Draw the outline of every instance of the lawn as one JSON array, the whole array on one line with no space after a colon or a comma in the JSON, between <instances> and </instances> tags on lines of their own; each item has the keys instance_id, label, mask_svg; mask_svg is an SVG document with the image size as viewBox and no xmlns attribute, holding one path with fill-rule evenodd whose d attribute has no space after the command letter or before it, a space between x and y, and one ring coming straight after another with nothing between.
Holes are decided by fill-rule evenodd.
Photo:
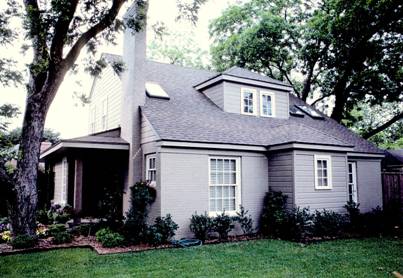
<instances>
[{"instance_id":1,"label":"lawn","mask_svg":"<svg viewBox=\"0 0 403 278\"><path fill-rule=\"evenodd\" d=\"M403 273L403 240L383 239L366 239L364 240L341 240L309 245L305 246L295 243L273 240L263 240L207 246L184 249L157 250L139 253L131 253L115 255L98 255L89 249L70 249L0 257L0 277L156 277L392 277L391 272L396 270Z\"/></svg>"}]
</instances>

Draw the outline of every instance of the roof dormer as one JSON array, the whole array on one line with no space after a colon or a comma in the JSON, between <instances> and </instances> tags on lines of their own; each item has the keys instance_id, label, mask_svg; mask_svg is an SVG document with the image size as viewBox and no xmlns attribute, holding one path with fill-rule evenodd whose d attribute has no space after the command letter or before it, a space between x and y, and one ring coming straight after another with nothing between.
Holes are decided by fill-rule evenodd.
<instances>
[{"instance_id":1,"label":"roof dormer","mask_svg":"<svg viewBox=\"0 0 403 278\"><path fill-rule=\"evenodd\" d=\"M289 94L292 89L291 86L280 81L238 67L234 67L195 86L195 88L204 94L214 103L219 107L226 112L258 117L264 117L289 118Z\"/></svg>"}]
</instances>

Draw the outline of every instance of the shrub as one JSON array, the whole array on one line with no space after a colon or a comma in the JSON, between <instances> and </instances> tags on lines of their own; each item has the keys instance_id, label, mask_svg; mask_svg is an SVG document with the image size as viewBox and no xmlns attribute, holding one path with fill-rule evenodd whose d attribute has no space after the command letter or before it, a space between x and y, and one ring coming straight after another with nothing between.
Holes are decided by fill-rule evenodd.
<instances>
[{"instance_id":1,"label":"shrub","mask_svg":"<svg viewBox=\"0 0 403 278\"><path fill-rule=\"evenodd\" d=\"M312 235L313 223L313 216L309 212L309 208L302 208L302 209L298 207L290 210L285 213L285 218L279 223L280 227L279 232L280 232L279 237L283 239L298 241L304 240Z\"/></svg>"},{"instance_id":2,"label":"shrub","mask_svg":"<svg viewBox=\"0 0 403 278\"><path fill-rule=\"evenodd\" d=\"M248 210L244 210L246 209L241 205L240 206L240 211L236 213L237 215L235 218L235 219L240 225L244 235L252 234L254 230L253 229L253 220L251 216L252 215L248 215Z\"/></svg>"},{"instance_id":3,"label":"shrub","mask_svg":"<svg viewBox=\"0 0 403 278\"><path fill-rule=\"evenodd\" d=\"M53 219L50 219L47 211L45 210L38 210L37 214L36 215L36 220L40 223L44 225L47 225L52 223L53 221Z\"/></svg>"},{"instance_id":4,"label":"shrub","mask_svg":"<svg viewBox=\"0 0 403 278\"><path fill-rule=\"evenodd\" d=\"M32 248L36 245L37 241L37 238L26 234L22 234L24 235L18 235L14 237L11 241L11 244L14 249L19 249Z\"/></svg>"},{"instance_id":5,"label":"shrub","mask_svg":"<svg viewBox=\"0 0 403 278\"><path fill-rule=\"evenodd\" d=\"M48 212L47 211L49 221L52 223L59 224L64 224L73 218L74 214L74 211L70 205L60 206L62 205L56 204L52 205Z\"/></svg>"},{"instance_id":6,"label":"shrub","mask_svg":"<svg viewBox=\"0 0 403 278\"><path fill-rule=\"evenodd\" d=\"M70 243L72 241L73 237L71 234L66 231L62 232L58 232L53 234L53 236L52 243L57 244Z\"/></svg>"},{"instance_id":7,"label":"shrub","mask_svg":"<svg viewBox=\"0 0 403 278\"><path fill-rule=\"evenodd\" d=\"M40 224L37 227L36 232L36 236L39 238L46 238L49 234L49 230L47 226Z\"/></svg>"},{"instance_id":8,"label":"shrub","mask_svg":"<svg viewBox=\"0 0 403 278\"><path fill-rule=\"evenodd\" d=\"M50 236L54 236L56 234L66 232L67 230L66 226L63 224L53 224L48 226L48 233Z\"/></svg>"},{"instance_id":9,"label":"shrub","mask_svg":"<svg viewBox=\"0 0 403 278\"><path fill-rule=\"evenodd\" d=\"M104 228L99 230L96 234L96 240L101 243L103 247L110 248L121 246L123 245L124 241L124 237L118 233L113 231L108 228Z\"/></svg>"},{"instance_id":10,"label":"shrub","mask_svg":"<svg viewBox=\"0 0 403 278\"><path fill-rule=\"evenodd\" d=\"M212 219L212 229L213 231L218 233L220 241L221 240L226 240L228 237L228 233L232 230L234 226L233 223L233 219L229 216L223 211L223 213L218 215Z\"/></svg>"},{"instance_id":11,"label":"shrub","mask_svg":"<svg viewBox=\"0 0 403 278\"><path fill-rule=\"evenodd\" d=\"M201 215L197 215L197 213L196 213L192 215L189 228L194 233L195 237L203 242L208 238L208 234L211 230L212 222L211 218L208 216L206 212L205 213Z\"/></svg>"},{"instance_id":12,"label":"shrub","mask_svg":"<svg viewBox=\"0 0 403 278\"><path fill-rule=\"evenodd\" d=\"M346 218L342 215L335 212L323 209L323 211L316 210L313 219L314 224L313 233L315 236L324 237L335 237L340 235L343 231L346 226Z\"/></svg>"},{"instance_id":13,"label":"shrub","mask_svg":"<svg viewBox=\"0 0 403 278\"><path fill-rule=\"evenodd\" d=\"M96 232L103 228L107 228L106 223L102 222L98 222L100 223L87 223L78 225L74 227L73 226L72 232L76 235L88 236L92 236L96 234Z\"/></svg>"},{"instance_id":14,"label":"shrub","mask_svg":"<svg viewBox=\"0 0 403 278\"><path fill-rule=\"evenodd\" d=\"M149 206L154 202L156 197L156 193L155 189L151 187L145 182L139 182L130 188L131 192L131 205L130 209L126 215L126 220L123 228L126 239L133 243L138 243L145 240L148 234L148 227L146 223L149 211Z\"/></svg>"},{"instance_id":15,"label":"shrub","mask_svg":"<svg viewBox=\"0 0 403 278\"><path fill-rule=\"evenodd\" d=\"M148 242L155 245L161 244L168 243L173 236L175 235L175 231L178 229L178 225L173 221L171 215L167 213L166 217L157 217L153 226L149 227L148 232Z\"/></svg>"},{"instance_id":16,"label":"shrub","mask_svg":"<svg viewBox=\"0 0 403 278\"><path fill-rule=\"evenodd\" d=\"M287 196L280 192L272 191L268 191L265 196L263 203L263 207L260 219L259 229L262 234L266 236L270 235L273 236L279 236L281 232L280 231L282 223L287 219L286 210L286 206Z\"/></svg>"}]
</instances>

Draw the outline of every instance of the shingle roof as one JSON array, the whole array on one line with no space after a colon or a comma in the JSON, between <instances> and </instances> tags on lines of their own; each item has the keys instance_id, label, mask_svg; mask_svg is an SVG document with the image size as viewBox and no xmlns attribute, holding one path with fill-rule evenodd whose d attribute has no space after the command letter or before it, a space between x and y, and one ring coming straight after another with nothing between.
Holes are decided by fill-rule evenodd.
<instances>
[{"instance_id":1,"label":"shingle roof","mask_svg":"<svg viewBox=\"0 0 403 278\"><path fill-rule=\"evenodd\" d=\"M301 118L292 116L288 119L254 117L224 112L201 93L195 90L193 86L217 75L213 72L160 63L151 61L147 61L146 79L160 84L170 96L170 100L163 100L151 98L147 98L146 103L142 109L143 113L151 123L161 139L196 142L238 144L268 146L291 142L345 146L354 146L354 152L371 153L383 153L378 148L328 117L323 120L315 120L308 116ZM290 105L299 104L307 105L295 96L290 95ZM234 68L229 71L233 74L241 73L244 77L246 71Z\"/></svg>"},{"instance_id":2,"label":"shingle roof","mask_svg":"<svg viewBox=\"0 0 403 278\"><path fill-rule=\"evenodd\" d=\"M277 84L291 87L290 85L281 81L262 75L245 69L235 66L234 66L223 72L223 74L239 77L255 80L260 81Z\"/></svg>"},{"instance_id":3,"label":"shingle roof","mask_svg":"<svg viewBox=\"0 0 403 278\"><path fill-rule=\"evenodd\" d=\"M86 136L69 139L61 140L63 142L75 142L90 143L94 143L113 144L128 144L128 142L123 139L119 137L102 136L92 135L88 135L90 136Z\"/></svg>"}]
</instances>

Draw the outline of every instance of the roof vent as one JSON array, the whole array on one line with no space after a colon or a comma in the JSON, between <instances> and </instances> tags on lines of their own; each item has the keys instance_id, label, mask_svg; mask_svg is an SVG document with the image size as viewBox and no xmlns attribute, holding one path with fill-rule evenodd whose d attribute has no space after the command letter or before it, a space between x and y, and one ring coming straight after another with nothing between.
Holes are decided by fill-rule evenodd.
<instances>
[{"instance_id":1,"label":"roof vent","mask_svg":"<svg viewBox=\"0 0 403 278\"><path fill-rule=\"evenodd\" d=\"M304 117L305 114L294 106L291 106L289 112L291 116L300 117Z\"/></svg>"},{"instance_id":2,"label":"roof vent","mask_svg":"<svg viewBox=\"0 0 403 278\"><path fill-rule=\"evenodd\" d=\"M324 117L316 111L310 107L303 105L295 105L296 107L305 113L313 118L318 119L324 119Z\"/></svg>"},{"instance_id":3,"label":"roof vent","mask_svg":"<svg viewBox=\"0 0 403 278\"><path fill-rule=\"evenodd\" d=\"M147 96L154 98L170 99L169 95L166 92L159 84L152 82L146 82L145 87Z\"/></svg>"}]
</instances>

